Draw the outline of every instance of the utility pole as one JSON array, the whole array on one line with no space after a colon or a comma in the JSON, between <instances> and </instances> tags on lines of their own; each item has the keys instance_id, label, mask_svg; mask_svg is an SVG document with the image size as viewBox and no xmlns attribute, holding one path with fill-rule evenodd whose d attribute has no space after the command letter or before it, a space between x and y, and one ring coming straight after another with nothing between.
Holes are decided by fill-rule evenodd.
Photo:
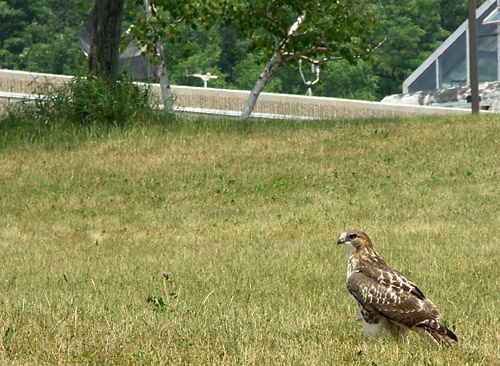
<instances>
[{"instance_id":1,"label":"utility pole","mask_svg":"<svg viewBox=\"0 0 500 366\"><path fill-rule=\"evenodd\" d=\"M477 40L476 12L476 0L468 0L468 12L469 34L469 53L470 79L471 95L472 113L479 113L479 102L478 79L478 63Z\"/></svg>"}]
</instances>

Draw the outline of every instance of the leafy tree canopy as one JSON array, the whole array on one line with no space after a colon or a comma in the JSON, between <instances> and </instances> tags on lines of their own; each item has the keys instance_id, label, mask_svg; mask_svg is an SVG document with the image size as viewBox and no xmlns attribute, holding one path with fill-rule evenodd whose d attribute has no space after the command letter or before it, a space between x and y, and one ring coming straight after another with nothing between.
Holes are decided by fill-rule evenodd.
<instances>
[{"instance_id":1,"label":"leafy tree canopy","mask_svg":"<svg viewBox=\"0 0 500 366\"><path fill-rule=\"evenodd\" d=\"M229 19L236 19L236 31L249 40L248 47L249 51L263 50L266 58L271 57L274 53L277 45L285 40L286 44L284 55L289 57L293 55L307 57L311 59L339 56L349 61L353 61L357 58L366 56L369 52L371 40L374 34L375 19L367 14L366 10L355 0L329 1L252 0L254 1L235 2L230 9ZM294 34L290 35L292 25L303 15L304 19Z\"/></svg>"},{"instance_id":2,"label":"leafy tree canopy","mask_svg":"<svg viewBox=\"0 0 500 366\"><path fill-rule=\"evenodd\" d=\"M273 1L269 10L261 0L241 0L227 1L234 11L246 12L247 16L236 22L228 21L229 9L220 1L183 1L163 0L157 2L158 22L171 22L163 34L166 59L172 84L202 86L201 79L185 76L190 73L207 72L218 75L218 79L210 80L209 86L249 90L268 60L272 50L265 46L283 37L286 28L277 27L278 21L291 21L302 15L299 5L310 2ZM320 82L313 86L313 94L317 95L379 100L386 95L400 92L402 81L452 33L467 18L466 3L449 0L365 0L364 6L371 12L378 25L373 44L377 44L390 33L388 41L374 53L371 62L359 61L357 67L342 61L321 65ZM0 0L0 68L67 74L81 74L87 61L76 40L76 34L81 24L90 20L94 0ZM293 61L279 69L263 91L305 94L306 88L299 75L297 62ZM332 45L339 56L349 57L362 48L360 39L351 46L342 42ZM134 18L132 11L144 12L143 0L133 0L124 15L124 31L131 25ZM329 24L327 19L320 18L317 24L308 24L311 36L320 27L330 27L326 33L343 31ZM298 50L307 40L307 35L293 38L287 46L290 52ZM336 1L323 1L306 8L312 13L335 5ZM149 25L134 22L134 28L147 34ZM281 3L286 11L275 11ZM249 38L235 38L236 32ZM481 5L485 0L477 0L477 6ZM342 11L335 13L341 18Z\"/></svg>"},{"instance_id":3,"label":"leafy tree canopy","mask_svg":"<svg viewBox=\"0 0 500 366\"><path fill-rule=\"evenodd\" d=\"M78 74L82 71L85 61L85 57L79 48L76 38L76 32L81 24L90 15L90 8L79 1L43 0L5 0L0 2L0 64L2 68L66 74L70 73Z\"/></svg>"}]
</instances>

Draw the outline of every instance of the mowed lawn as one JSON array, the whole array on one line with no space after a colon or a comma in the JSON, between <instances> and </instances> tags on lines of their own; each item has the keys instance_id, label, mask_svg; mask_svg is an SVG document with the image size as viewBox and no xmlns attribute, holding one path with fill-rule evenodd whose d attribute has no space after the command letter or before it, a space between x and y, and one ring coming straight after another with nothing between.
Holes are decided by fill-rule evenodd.
<instances>
[{"instance_id":1,"label":"mowed lawn","mask_svg":"<svg viewBox=\"0 0 500 366\"><path fill-rule=\"evenodd\" d=\"M500 116L451 116L404 119L321 122L265 121L185 120L139 127L112 128L93 134L57 129L48 133L20 134L5 128L0 140L0 365L64 365L87 364L119 365L216 364L309 365L500 365ZM460 338L456 348L440 348L413 334L405 341L363 339L355 304L345 288L346 251L335 243L339 234L350 227L365 231L388 264L408 275L440 309L442 319Z\"/></svg>"}]
</instances>

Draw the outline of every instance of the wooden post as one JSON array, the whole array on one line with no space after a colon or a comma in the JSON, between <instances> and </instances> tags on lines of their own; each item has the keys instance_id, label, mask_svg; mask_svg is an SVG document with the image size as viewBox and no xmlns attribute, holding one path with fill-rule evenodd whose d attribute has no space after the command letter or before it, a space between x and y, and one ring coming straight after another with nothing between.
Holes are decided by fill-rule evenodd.
<instances>
[{"instance_id":1,"label":"wooden post","mask_svg":"<svg viewBox=\"0 0 500 366\"><path fill-rule=\"evenodd\" d=\"M476 15L476 0L468 0L468 9L469 31L469 53L470 79L471 95L472 113L479 113L479 102L478 79L478 63L477 40Z\"/></svg>"}]
</instances>

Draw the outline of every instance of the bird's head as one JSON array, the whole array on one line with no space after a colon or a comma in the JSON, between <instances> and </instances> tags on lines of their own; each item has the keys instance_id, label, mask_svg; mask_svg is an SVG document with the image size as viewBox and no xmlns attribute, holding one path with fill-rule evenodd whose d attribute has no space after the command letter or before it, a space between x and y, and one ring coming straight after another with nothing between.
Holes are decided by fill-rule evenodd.
<instances>
[{"instance_id":1,"label":"bird's head","mask_svg":"<svg viewBox=\"0 0 500 366\"><path fill-rule=\"evenodd\" d=\"M349 230L342 233L341 234L337 241L337 244L342 244L346 247L347 251L351 253L359 250L365 248L372 248L372 244L370 238L364 232L357 230Z\"/></svg>"}]
</instances>

